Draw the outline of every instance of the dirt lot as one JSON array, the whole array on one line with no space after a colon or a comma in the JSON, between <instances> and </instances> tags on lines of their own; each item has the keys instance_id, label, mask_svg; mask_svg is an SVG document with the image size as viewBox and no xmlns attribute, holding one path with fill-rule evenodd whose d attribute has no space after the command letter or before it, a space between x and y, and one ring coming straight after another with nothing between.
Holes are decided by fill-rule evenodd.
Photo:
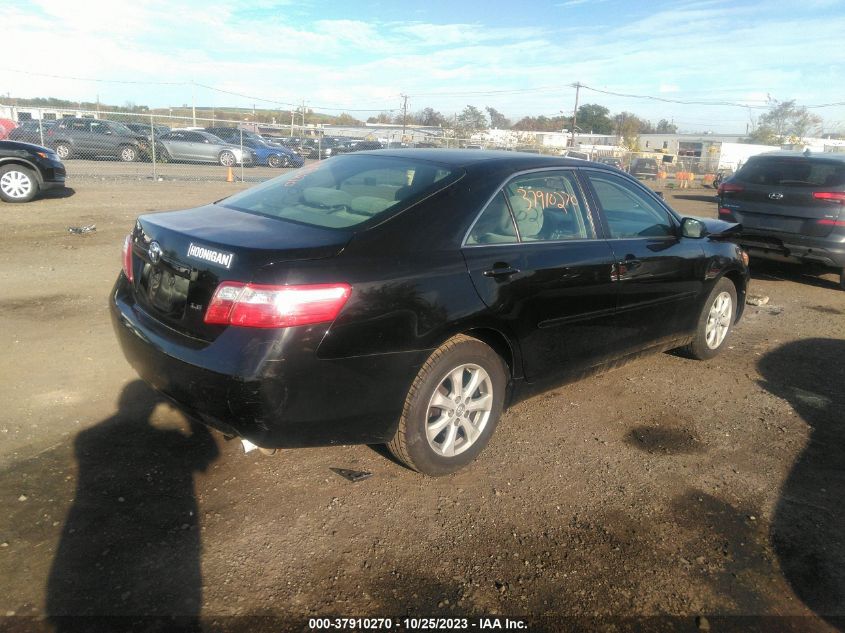
<instances>
[{"instance_id":1,"label":"dirt lot","mask_svg":"<svg viewBox=\"0 0 845 633\"><path fill-rule=\"evenodd\" d=\"M757 268L751 291L772 297L766 307L749 307L724 354L710 362L694 362L672 354L655 355L520 403L505 415L487 451L470 469L435 481L403 469L375 448L360 446L289 451L277 456L243 455L239 445L190 425L139 382L120 354L107 319L106 298L119 268L121 241L137 213L191 206L223 197L239 183L107 182L77 179L73 195L0 207L0 537L0 617L0 630L52 629L47 618L69 614L183 616L179 622L57 621L58 631L198 630L193 620L200 616L202 629L307 630L307 615L478 616L497 613L529 616L535 629L651 627L655 629L845 631L845 399L845 299L833 275L811 276L786 268ZM682 213L713 215L712 189L666 196ZM373 471L373 478L353 484L331 472L332 467ZM84 236L69 234L66 227L96 223L97 232ZM756 621L726 616L795 616ZM230 616L275 616L247 622Z\"/></svg>"}]
</instances>

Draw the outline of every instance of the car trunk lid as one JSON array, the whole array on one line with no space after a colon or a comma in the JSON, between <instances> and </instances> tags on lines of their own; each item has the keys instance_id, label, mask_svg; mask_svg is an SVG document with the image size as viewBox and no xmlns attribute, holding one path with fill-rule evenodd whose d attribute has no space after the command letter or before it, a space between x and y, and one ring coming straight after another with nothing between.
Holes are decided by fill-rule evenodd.
<instances>
[{"instance_id":1,"label":"car trunk lid","mask_svg":"<svg viewBox=\"0 0 845 633\"><path fill-rule=\"evenodd\" d=\"M248 213L216 205L210 205L192 210L140 216L132 235L132 264L134 276L133 287L137 303L153 318L182 333L204 340L213 340L226 326L205 324L204 316L214 291L223 280L259 283L284 283L284 273L298 262L331 257L340 253L351 237L351 232L320 228Z\"/></svg>"}]
</instances>

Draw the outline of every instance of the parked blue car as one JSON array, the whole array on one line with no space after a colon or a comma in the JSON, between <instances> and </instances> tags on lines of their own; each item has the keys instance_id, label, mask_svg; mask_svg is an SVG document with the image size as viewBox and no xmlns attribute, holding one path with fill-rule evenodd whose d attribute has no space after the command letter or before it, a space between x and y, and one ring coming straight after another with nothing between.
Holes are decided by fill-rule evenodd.
<instances>
[{"instance_id":1,"label":"parked blue car","mask_svg":"<svg viewBox=\"0 0 845 633\"><path fill-rule=\"evenodd\" d=\"M252 149L256 155L255 164L260 165L265 165L276 168L289 167L301 167L304 163L303 158L291 150L281 145L270 144L253 138L243 138L243 145Z\"/></svg>"}]
</instances>

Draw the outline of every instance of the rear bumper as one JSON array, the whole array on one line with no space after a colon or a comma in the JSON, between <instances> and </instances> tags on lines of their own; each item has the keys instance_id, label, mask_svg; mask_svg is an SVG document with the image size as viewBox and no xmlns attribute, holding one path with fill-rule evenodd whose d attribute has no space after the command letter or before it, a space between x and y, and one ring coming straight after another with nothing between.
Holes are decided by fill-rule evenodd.
<instances>
[{"instance_id":1,"label":"rear bumper","mask_svg":"<svg viewBox=\"0 0 845 633\"><path fill-rule=\"evenodd\" d=\"M774 233L758 233L751 230L744 230L737 241L752 257L777 261L806 264L814 264L837 269L845 268L845 236L833 234L825 238L804 237L792 234Z\"/></svg>"},{"instance_id":2,"label":"rear bumper","mask_svg":"<svg viewBox=\"0 0 845 633\"><path fill-rule=\"evenodd\" d=\"M413 352L364 356L340 359L319 359L315 352L327 329L308 326L281 331L230 327L213 342L199 341L175 332L149 316L133 302L125 277L121 274L109 300L113 326L126 358L144 381L166 396L190 416L225 433L241 436L262 447L273 448L388 442L395 432L408 389L429 352Z\"/></svg>"}]
</instances>

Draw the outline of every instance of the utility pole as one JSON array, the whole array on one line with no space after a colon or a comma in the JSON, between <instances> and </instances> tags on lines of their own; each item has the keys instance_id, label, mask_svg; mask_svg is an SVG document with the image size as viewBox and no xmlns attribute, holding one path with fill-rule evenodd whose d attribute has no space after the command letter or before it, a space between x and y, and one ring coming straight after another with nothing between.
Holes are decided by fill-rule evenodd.
<instances>
[{"instance_id":1,"label":"utility pole","mask_svg":"<svg viewBox=\"0 0 845 633\"><path fill-rule=\"evenodd\" d=\"M581 85L579 81L574 84L576 88L575 104L574 107L572 121L571 141L570 145L573 150L575 147L575 138L577 117L577 113L579 101L579 94Z\"/></svg>"},{"instance_id":2,"label":"utility pole","mask_svg":"<svg viewBox=\"0 0 845 633\"><path fill-rule=\"evenodd\" d=\"M195 85L192 79L191 83L192 87L192 126L196 128L196 119L195 96Z\"/></svg>"},{"instance_id":3,"label":"utility pole","mask_svg":"<svg viewBox=\"0 0 845 633\"><path fill-rule=\"evenodd\" d=\"M404 94L400 94L403 100L403 116L402 120L403 122L402 143L404 140L406 133L407 110L408 96Z\"/></svg>"}]
</instances>

